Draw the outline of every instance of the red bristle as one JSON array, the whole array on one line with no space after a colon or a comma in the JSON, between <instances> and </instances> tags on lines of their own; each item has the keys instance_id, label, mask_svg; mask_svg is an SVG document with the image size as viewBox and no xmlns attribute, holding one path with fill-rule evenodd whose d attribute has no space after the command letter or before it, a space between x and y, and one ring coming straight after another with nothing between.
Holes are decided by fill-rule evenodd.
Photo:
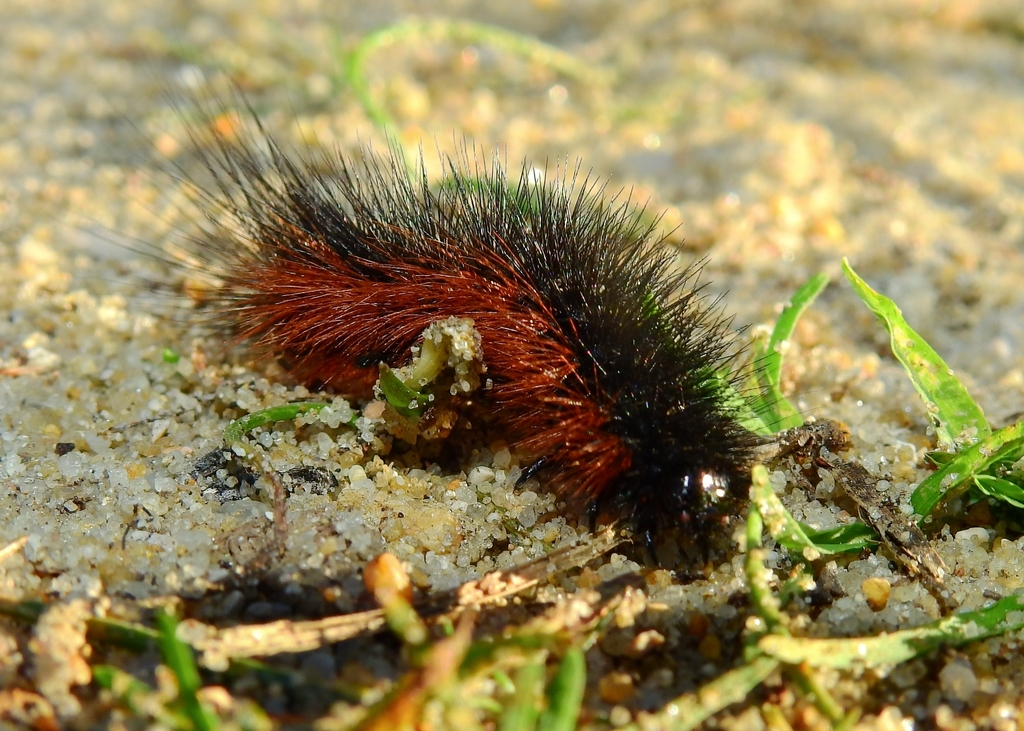
<instances>
[{"instance_id":1,"label":"red bristle","mask_svg":"<svg viewBox=\"0 0 1024 731\"><path fill-rule=\"evenodd\" d=\"M325 384L341 394L356 397L369 397L378 374L378 366L357 367L351 354L372 353L389 364L403 361L426 327L455 313L472 319L484 345L489 375L501 384L490 396L511 440L528 456L548 458L560 468L548 477L574 496L595 500L630 464L630 453L618 438L602 430L609 417L598 405L608 394L595 394L581 374L572 346L557 337L538 338L538 333L559 333L559 325L532 284L508 266L507 261L493 256L485 265L492 275L488 278L467 270L446 274L421 263L397 260L366 263L359 272L322 242L306 240L302 248L316 254L316 260L297 261L285 255L262 257L258 264L233 271L226 283L231 299L232 328L240 338L281 357L298 381ZM280 244L260 241L264 255Z\"/></svg>"}]
</instances>

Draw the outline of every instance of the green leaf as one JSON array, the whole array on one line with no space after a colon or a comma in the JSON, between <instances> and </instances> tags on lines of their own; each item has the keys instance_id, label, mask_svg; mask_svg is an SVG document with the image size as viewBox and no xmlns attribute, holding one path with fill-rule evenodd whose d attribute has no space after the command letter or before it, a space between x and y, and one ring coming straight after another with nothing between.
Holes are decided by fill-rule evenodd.
<instances>
[{"instance_id":1,"label":"green leaf","mask_svg":"<svg viewBox=\"0 0 1024 731\"><path fill-rule=\"evenodd\" d=\"M312 411L319 411L330 404L317 402L300 402L276 406L246 415L231 422L225 429L223 435L224 441L230 446L238 445L246 433L256 428L281 421L293 419L300 414Z\"/></svg>"},{"instance_id":2,"label":"green leaf","mask_svg":"<svg viewBox=\"0 0 1024 731\"><path fill-rule=\"evenodd\" d=\"M872 548L878 545L879 539L875 531L864 523L856 521L849 524L825 530L817 530L805 524L800 524L806 536L816 548L825 554L837 554L853 552L858 552L866 548Z\"/></svg>"},{"instance_id":3,"label":"green leaf","mask_svg":"<svg viewBox=\"0 0 1024 731\"><path fill-rule=\"evenodd\" d=\"M990 475L977 475L974 479L974 483L978 490L984 495L1017 508L1024 508L1024 490L1017 484L1008 480Z\"/></svg>"},{"instance_id":4,"label":"green leaf","mask_svg":"<svg viewBox=\"0 0 1024 731\"><path fill-rule=\"evenodd\" d=\"M977 443L965 449L920 483L911 495L910 502L916 514L927 517L938 504L994 465L1020 454L1024 451L1024 422L1019 422L998 430Z\"/></svg>"},{"instance_id":5,"label":"green leaf","mask_svg":"<svg viewBox=\"0 0 1024 731\"><path fill-rule=\"evenodd\" d=\"M583 650L577 646L571 646L566 652L558 669L547 690L548 707L541 715L537 724L537 731L574 731L580 713L586 682L586 664Z\"/></svg>"},{"instance_id":6,"label":"green leaf","mask_svg":"<svg viewBox=\"0 0 1024 731\"><path fill-rule=\"evenodd\" d=\"M893 665L904 662L939 647L961 645L1024 628L1024 597L1009 596L982 610L959 613L921 627L876 636L835 639L794 638L776 634L766 635L759 639L757 645L762 652L782 662L794 664L806 663L812 666L844 669Z\"/></svg>"},{"instance_id":7,"label":"green leaf","mask_svg":"<svg viewBox=\"0 0 1024 731\"><path fill-rule=\"evenodd\" d=\"M872 530L866 525L859 523L823 531L818 531L797 521L782 504L768 480L767 470L759 464L752 472L751 499L762 517L770 535L783 547L805 560L814 561L822 556L851 552L877 543L877 538Z\"/></svg>"},{"instance_id":8,"label":"green leaf","mask_svg":"<svg viewBox=\"0 0 1024 731\"><path fill-rule=\"evenodd\" d=\"M429 402L427 396L409 387L396 375L394 371L385 364L381 364L378 385L387 402L401 414L407 417L416 417L422 414Z\"/></svg>"},{"instance_id":9,"label":"green leaf","mask_svg":"<svg viewBox=\"0 0 1024 731\"><path fill-rule=\"evenodd\" d=\"M842 265L844 273L859 297L882 321L890 335L890 345L893 353L902 364L925 403L926 409L935 424L938 443L945 448L955 449L987 437L991 431L983 412L939 355L905 321L900 310L893 301L872 289L854 271L844 257Z\"/></svg>"},{"instance_id":10,"label":"green leaf","mask_svg":"<svg viewBox=\"0 0 1024 731\"><path fill-rule=\"evenodd\" d=\"M800 317L829 283L829 276L820 272L798 289L780 313L768 341L756 352L754 362L758 369L756 375L762 391L753 408L760 418L776 432L802 425L804 420L797 410L783 395L780 387L784 345L791 337Z\"/></svg>"},{"instance_id":11,"label":"green leaf","mask_svg":"<svg viewBox=\"0 0 1024 731\"><path fill-rule=\"evenodd\" d=\"M162 361L169 364L175 364L179 362L181 355L171 348L169 347L164 347L161 352Z\"/></svg>"}]
</instances>

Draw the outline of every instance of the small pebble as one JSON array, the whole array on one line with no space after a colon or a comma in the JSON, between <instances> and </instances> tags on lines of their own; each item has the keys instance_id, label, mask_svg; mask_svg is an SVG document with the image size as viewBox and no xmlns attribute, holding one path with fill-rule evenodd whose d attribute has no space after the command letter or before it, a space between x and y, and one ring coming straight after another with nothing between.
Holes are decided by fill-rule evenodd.
<instances>
[{"instance_id":1,"label":"small pebble","mask_svg":"<svg viewBox=\"0 0 1024 731\"><path fill-rule=\"evenodd\" d=\"M366 564L363 573L363 578L366 589L383 605L388 604L390 599L397 595L407 602L411 602L413 598L413 588L408 574L399 559L392 554L386 552L381 554Z\"/></svg>"},{"instance_id":2,"label":"small pebble","mask_svg":"<svg viewBox=\"0 0 1024 731\"><path fill-rule=\"evenodd\" d=\"M599 682L599 692L603 701L612 704L619 704L631 698L636 690L632 677L627 673L620 671L613 671L603 676Z\"/></svg>"},{"instance_id":3,"label":"small pebble","mask_svg":"<svg viewBox=\"0 0 1024 731\"><path fill-rule=\"evenodd\" d=\"M888 581L881 577L871 577L864 580L861 586L862 591L868 604L872 610L877 612L883 610L887 605L891 591L891 587Z\"/></svg>"}]
</instances>

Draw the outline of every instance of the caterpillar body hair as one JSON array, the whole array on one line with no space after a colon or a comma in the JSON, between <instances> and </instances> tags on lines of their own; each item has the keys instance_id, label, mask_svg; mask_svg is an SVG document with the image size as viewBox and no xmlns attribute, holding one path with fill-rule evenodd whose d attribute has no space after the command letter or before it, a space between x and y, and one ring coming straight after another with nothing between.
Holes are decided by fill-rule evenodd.
<instances>
[{"instance_id":1,"label":"caterpillar body hair","mask_svg":"<svg viewBox=\"0 0 1024 731\"><path fill-rule=\"evenodd\" d=\"M471 318L480 336L491 389L479 393L513 448L532 463L531 471L573 505L625 518L650 546L659 527L677 525L692 531L724 522L743 504L749 484L749 468L761 439L739 424L728 377L734 336L717 303L699 285L700 262L680 271L674 255L628 200L606 200L604 187L571 167L540 181L525 164L518 176L508 174L496 156L484 164L465 153L445 158L443 180L430 186L422 169L411 174L400 152L364 153L355 162L330 152L315 159L287 155L261 129L232 139L213 135L201 154L214 182L199 196L207 216L219 223L189 246L202 265L220 281L210 296L213 319L233 339L280 358L296 379L348 396L369 396L380 364L400 365L427 326L449 317Z\"/></svg>"}]
</instances>

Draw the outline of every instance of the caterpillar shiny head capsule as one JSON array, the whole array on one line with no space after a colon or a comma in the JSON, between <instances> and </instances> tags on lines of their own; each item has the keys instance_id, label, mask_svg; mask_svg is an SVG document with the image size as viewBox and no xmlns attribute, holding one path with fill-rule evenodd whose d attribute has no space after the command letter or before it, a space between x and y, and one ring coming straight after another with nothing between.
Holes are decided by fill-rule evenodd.
<instances>
[{"instance_id":1,"label":"caterpillar shiny head capsule","mask_svg":"<svg viewBox=\"0 0 1024 731\"><path fill-rule=\"evenodd\" d=\"M412 174L399 152L364 152L354 160L332 152L313 158L289 156L261 130L251 135L211 136L199 145L213 182L198 196L215 228L192 243L191 259L219 281L207 302L213 321L232 340L277 357L297 380L348 396L369 397L381 364L399 367L428 326L451 317L471 319L481 341L490 387L476 396L511 445L532 467L528 469L578 510L624 517L650 546L658 528L679 525L692 532L723 523L742 506L749 484L749 468L761 439L740 424L731 369L734 338L728 321L697 280L701 264L678 268L675 255L629 202L606 197L606 189L573 167L541 180L525 164L517 175L509 175L496 157L482 163L465 153L443 159L445 174L431 185L421 168Z\"/></svg>"}]
</instances>

